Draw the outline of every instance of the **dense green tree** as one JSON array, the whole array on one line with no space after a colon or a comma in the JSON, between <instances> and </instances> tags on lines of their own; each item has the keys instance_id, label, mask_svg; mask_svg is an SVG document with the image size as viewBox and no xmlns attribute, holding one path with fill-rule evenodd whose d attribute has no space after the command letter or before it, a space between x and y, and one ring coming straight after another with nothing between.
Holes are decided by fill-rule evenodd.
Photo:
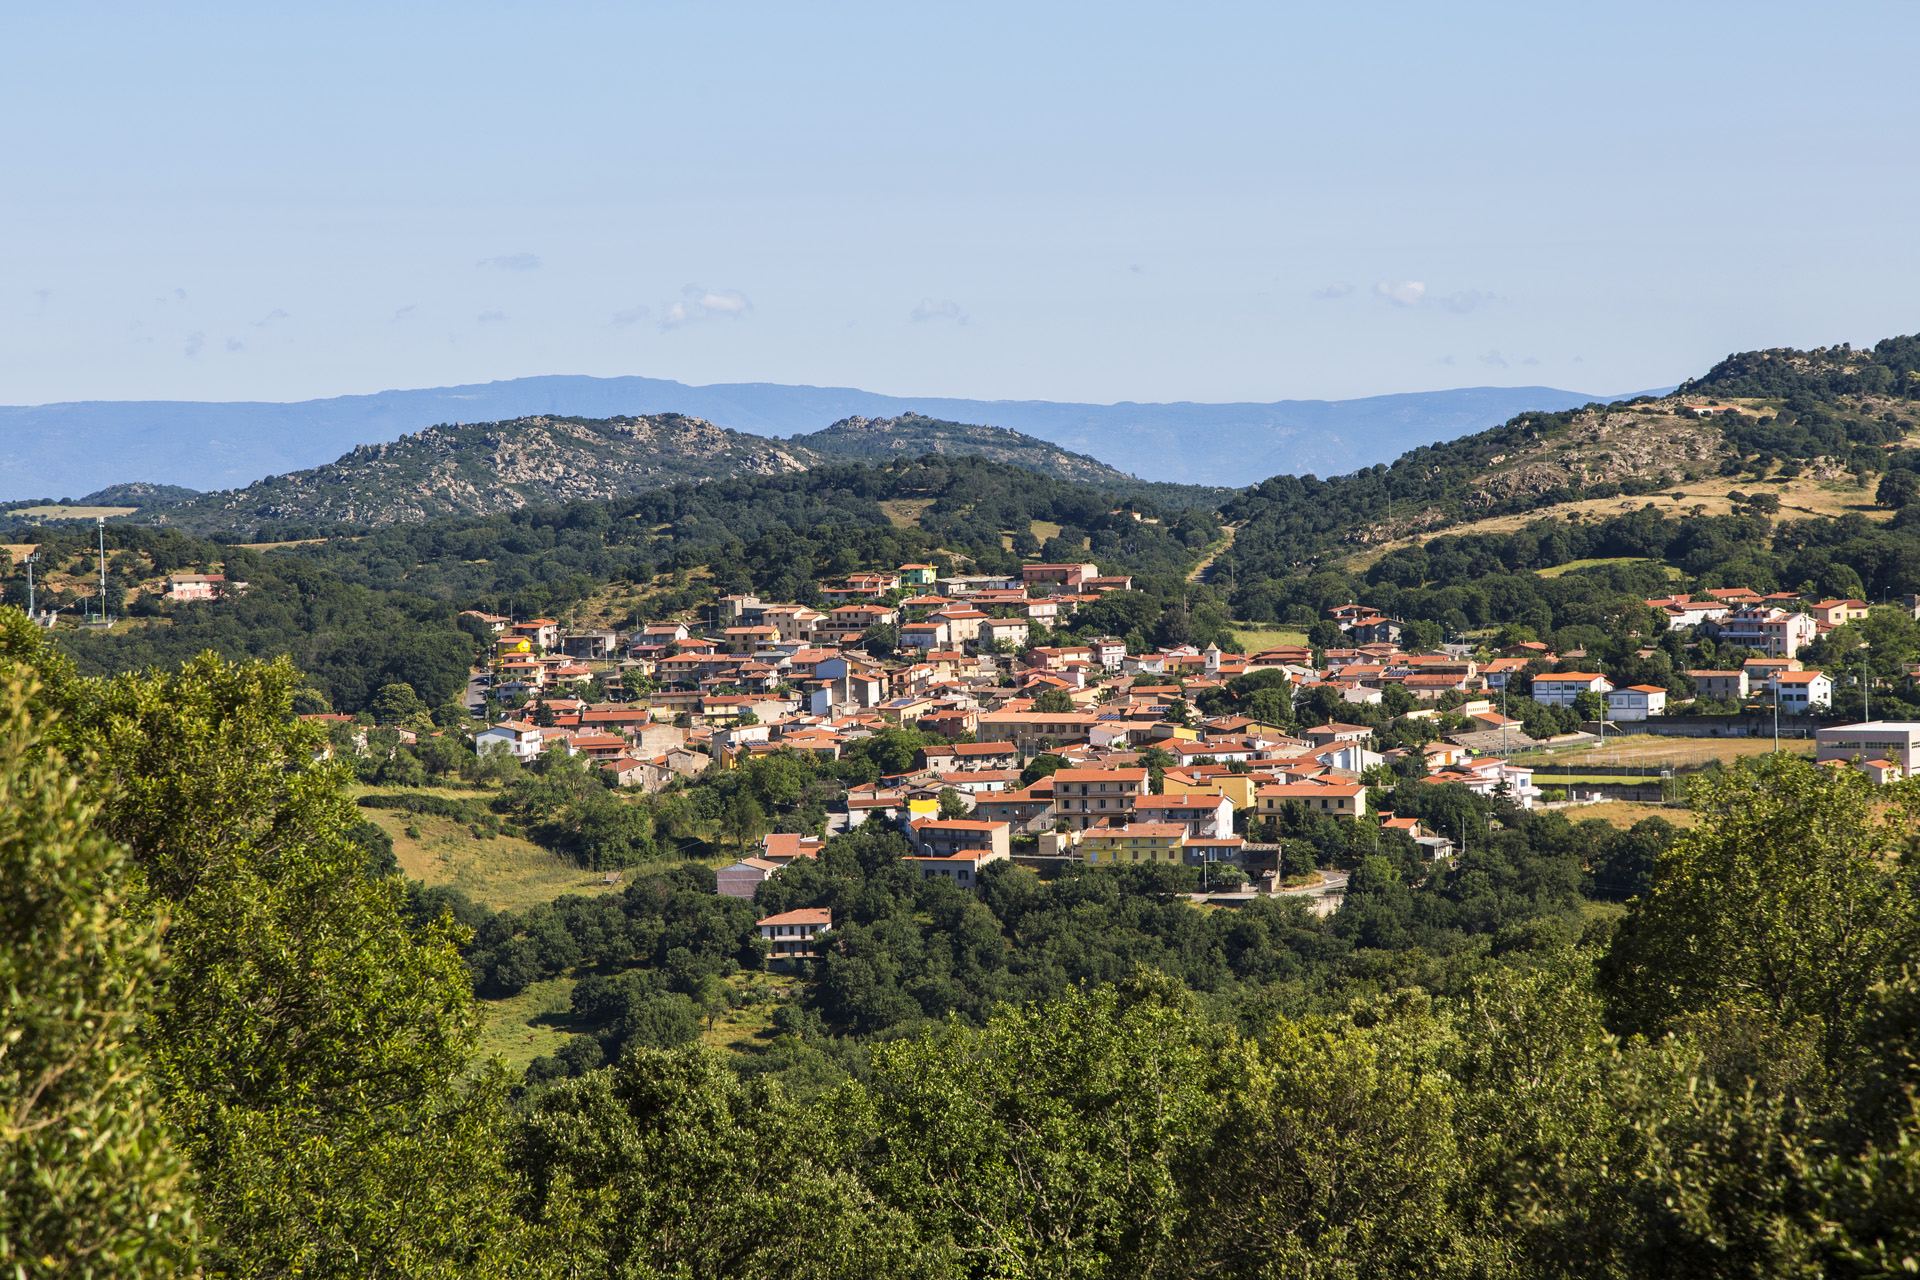
<instances>
[{"instance_id":1,"label":"dense green tree","mask_svg":"<svg viewBox=\"0 0 1920 1280\"><path fill-rule=\"evenodd\" d=\"M1680 835L1654 862L1652 885L1621 924L1602 970L1612 1018L1619 1029L1653 1035L1680 1029L1701 1036L1727 1068L1821 1093L1850 1070L1876 985L1896 977L1920 947L1920 913L1915 908L1918 867L1906 853L1920 810L1920 796L1909 783L1895 789L1892 806L1877 801L1864 777L1851 769L1821 768L1791 755L1777 754L1693 782L1690 801L1706 821Z\"/></svg>"},{"instance_id":2,"label":"dense green tree","mask_svg":"<svg viewBox=\"0 0 1920 1280\"><path fill-rule=\"evenodd\" d=\"M1202 1022L1183 1015L1179 987L1143 975L1122 988L1067 994L1047 1007L1003 1010L978 1034L955 1029L876 1050L870 1091L843 1098L837 1124L872 1146L877 1161L868 1176L897 1210L984 1275L1094 1276L1155 1273L1178 1232L1175 1165L1181 1150L1208 1127L1217 1103L1218 1042Z\"/></svg>"},{"instance_id":3,"label":"dense green tree","mask_svg":"<svg viewBox=\"0 0 1920 1280\"><path fill-rule=\"evenodd\" d=\"M162 962L155 923L129 912L124 849L92 830L98 812L80 796L58 760L42 751L26 673L14 669L0 678L0 881L0 1087L0 1266L17 1277L190 1275L197 1227L183 1158L141 1069L137 1022L152 1009Z\"/></svg>"},{"instance_id":4,"label":"dense green tree","mask_svg":"<svg viewBox=\"0 0 1920 1280\"><path fill-rule=\"evenodd\" d=\"M1053 714L1067 714L1075 711L1075 706L1070 696L1064 689L1050 688L1041 693L1034 700L1032 709L1037 712Z\"/></svg>"},{"instance_id":5,"label":"dense green tree","mask_svg":"<svg viewBox=\"0 0 1920 1280\"><path fill-rule=\"evenodd\" d=\"M497 1128L502 1081L466 1075L478 1024L452 921L409 926L401 884L368 876L340 766L315 759L320 732L290 714L301 676L286 662L232 666L209 654L172 673L81 682L19 615L0 615L0 657L37 667L63 712L49 744L90 764L86 782L99 808L96 830L127 847L139 874L130 880L130 913L164 919L167 969L142 1033L149 1078L194 1170L199 1217L209 1226L211 1265L234 1274L389 1275L486 1274L506 1265L514 1224L503 1214Z\"/></svg>"},{"instance_id":6,"label":"dense green tree","mask_svg":"<svg viewBox=\"0 0 1920 1280\"><path fill-rule=\"evenodd\" d=\"M1920 474L1903 468L1895 468L1885 473L1878 483L1875 496L1877 505L1897 509L1906 507L1920 500Z\"/></svg>"},{"instance_id":7,"label":"dense green tree","mask_svg":"<svg viewBox=\"0 0 1920 1280\"><path fill-rule=\"evenodd\" d=\"M920 1253L912 1222L881 1205L842 1165L845 1139L787 1101L771 1082L745 1082L704 1051L628 1053L617 1067L555 1088L535 1103L513 1140L511 1160L527 1184L521 1209L537 1230L540 1250L566 1275L727 1277L778 1273L866 1280L870 1277L955 1275L959 1268Z\"/></svg>"},{"instance_id":8,"label":"dense green tree","mask_svg":"<svg viewBox=\"0 0 1920 1280\"><path fill-rule=\"evenodd\" d=\"M383 685L374 696L371 709L377 723L383 725L398 725L407 723L426 713L427 708L410 685L402 682Z\"/></svg>"}]
</instances>

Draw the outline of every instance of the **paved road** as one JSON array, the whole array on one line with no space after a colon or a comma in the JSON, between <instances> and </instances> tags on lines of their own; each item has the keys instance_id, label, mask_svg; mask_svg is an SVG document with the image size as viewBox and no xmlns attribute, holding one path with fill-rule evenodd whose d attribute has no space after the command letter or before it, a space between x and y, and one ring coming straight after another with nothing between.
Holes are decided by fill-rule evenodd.
<instances>
[{"instance_id":1,"label":"paved road","mask_svg":"<svg viewBox=\"0 0 1920 1280\"><path fill-rule=\"evenodd\" d=\"M1349 877L1347 873L1331 872L1326 874L1323 883L1280 890L1272 896L1295 896L1313 898L1324 898L1334 896L1343 896ZM1260 895L1250 889L1237 893L1199 893L1182 895L1190 900L1223 900L1238 899L1251 900Z\"/></svg>"},{"instance_id":2,"label":"paved road","mask_svg":"<svg viewBox=\"0 0 1920 1280\"><path fill-rule=\"evenodd\" d=\"M1349 874L1344 871L1328 871L1319 885L1301 885L1296 889L1282 889L1274 895L1278 897L1287 894L1305 894L1311 898L1317 898L1346 891L1346 880Z\"/></svg>"}]
</instances>

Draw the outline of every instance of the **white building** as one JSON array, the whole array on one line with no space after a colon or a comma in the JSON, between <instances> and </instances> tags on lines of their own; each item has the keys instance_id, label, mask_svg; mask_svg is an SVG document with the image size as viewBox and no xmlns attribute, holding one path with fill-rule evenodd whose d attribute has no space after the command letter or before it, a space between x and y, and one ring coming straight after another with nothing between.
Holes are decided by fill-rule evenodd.
<instances>
[{"instance_id":1,"label":"white building","mask_svg":"<svg viewBox=\"0 0 1920 1280\"><path fill-rule=\"evenodd\" d=\"M1532 696L1535 701L1544 705L1573 706L1580 693L1591 692L1604 695L1614 692L1614 687L1605 675L1596 673L1568 672L1538 675L1533 679Z\"/></svg>"},{"instance_id":2,"label":"white building","mask_svg":"<svg viewBox=\"0 0 1920 1280\"><path fill-rule=\"evenodd\" d=\"M1637 685L1612 691L1606 694L1609 718L1616 721L1644 721L1650 717L1664 715L1668 693L1660 686Z\"/></svg>"},{"instance_id":3,"label":"white building","mask_svg":"<svg viewBox=\"0 0 1920 1280\"><path fill-rule=\"evenodd\" d=\"M1766 686L1768 693L1776 699L1781 713L1791 715L1805 715L1816 709L1830 708L1832 703L1832 681L1825 673L1818 671L1783 671L1774 673L1769 679Z\"/></svg>"},{"instance_id":4,"label":"white building","mask_svg":"<svg viewBox=\"0 0 1920 1280\"><path fill-rule=\"evenodd\" d=\"M491 752L505 752L525 764L536 758L544 748L544 735L539 727L522 721L506 721L475 734L475 752L477 756L484 756Z\"/></svg>"},{"instance_id":5,"label":"white building","mask_svg":"<svg viewBox=\"0 0 1920 1280\"><path fill-rule=\"evenodd\" d=\"M1920 754L1920 722L1869 721L1850 725L1816 729L1816 760L1823 762L1833 760L1854 762L1871 776L1885 777L1891 768L1894 776L1905 776L1911 773Z\"/></svg>"}]
</instances>

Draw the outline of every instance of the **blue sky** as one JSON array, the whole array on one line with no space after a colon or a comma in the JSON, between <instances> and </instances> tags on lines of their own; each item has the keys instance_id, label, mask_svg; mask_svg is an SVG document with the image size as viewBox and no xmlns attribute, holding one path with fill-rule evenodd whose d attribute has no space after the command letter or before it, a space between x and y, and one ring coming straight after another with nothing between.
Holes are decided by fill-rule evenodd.
<instances>
[{"instance_id":1,"label":"blue sky","mask_svg":"<svg viewBox=\"0 0 1920 1280\"><path fill-rule=\"evenodd\" d=\"M287 399L558 372L847 385L900 394L1095 400L1265 400L1532 382L1601 393L1672 383L1735 348L1870 340L1920 329L1919 5L1895 4L1330 5L382 4L111 5L9 5L0 81L0 403L129 398Z\"/></svg>"}]
</instances>

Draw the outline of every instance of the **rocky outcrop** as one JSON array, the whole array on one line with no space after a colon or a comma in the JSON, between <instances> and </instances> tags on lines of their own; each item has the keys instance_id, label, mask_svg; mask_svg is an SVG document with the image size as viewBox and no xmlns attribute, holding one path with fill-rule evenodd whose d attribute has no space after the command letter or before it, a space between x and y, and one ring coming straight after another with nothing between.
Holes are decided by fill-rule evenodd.
<instances>
[{"instance_id":1,"label":"rocky outcrop","mask_svg":"<svg viewBox=\"0 0 1920 1280\"><path fill-rule=\"evenodd\" d=\"M526 506L606 499L667 485L747 474L768 475L807 469L824 459L805 447L732 431L699 418L667 414L598 420L541 416L484 424L441 424L389 443L360 446L331 463L307 471L266 478L245 488L208 494L155 516L164 522L204 529L248 527L263 523L347 523L379 526L457 515L491 514Z\"/></svg>"}]
</instances>

